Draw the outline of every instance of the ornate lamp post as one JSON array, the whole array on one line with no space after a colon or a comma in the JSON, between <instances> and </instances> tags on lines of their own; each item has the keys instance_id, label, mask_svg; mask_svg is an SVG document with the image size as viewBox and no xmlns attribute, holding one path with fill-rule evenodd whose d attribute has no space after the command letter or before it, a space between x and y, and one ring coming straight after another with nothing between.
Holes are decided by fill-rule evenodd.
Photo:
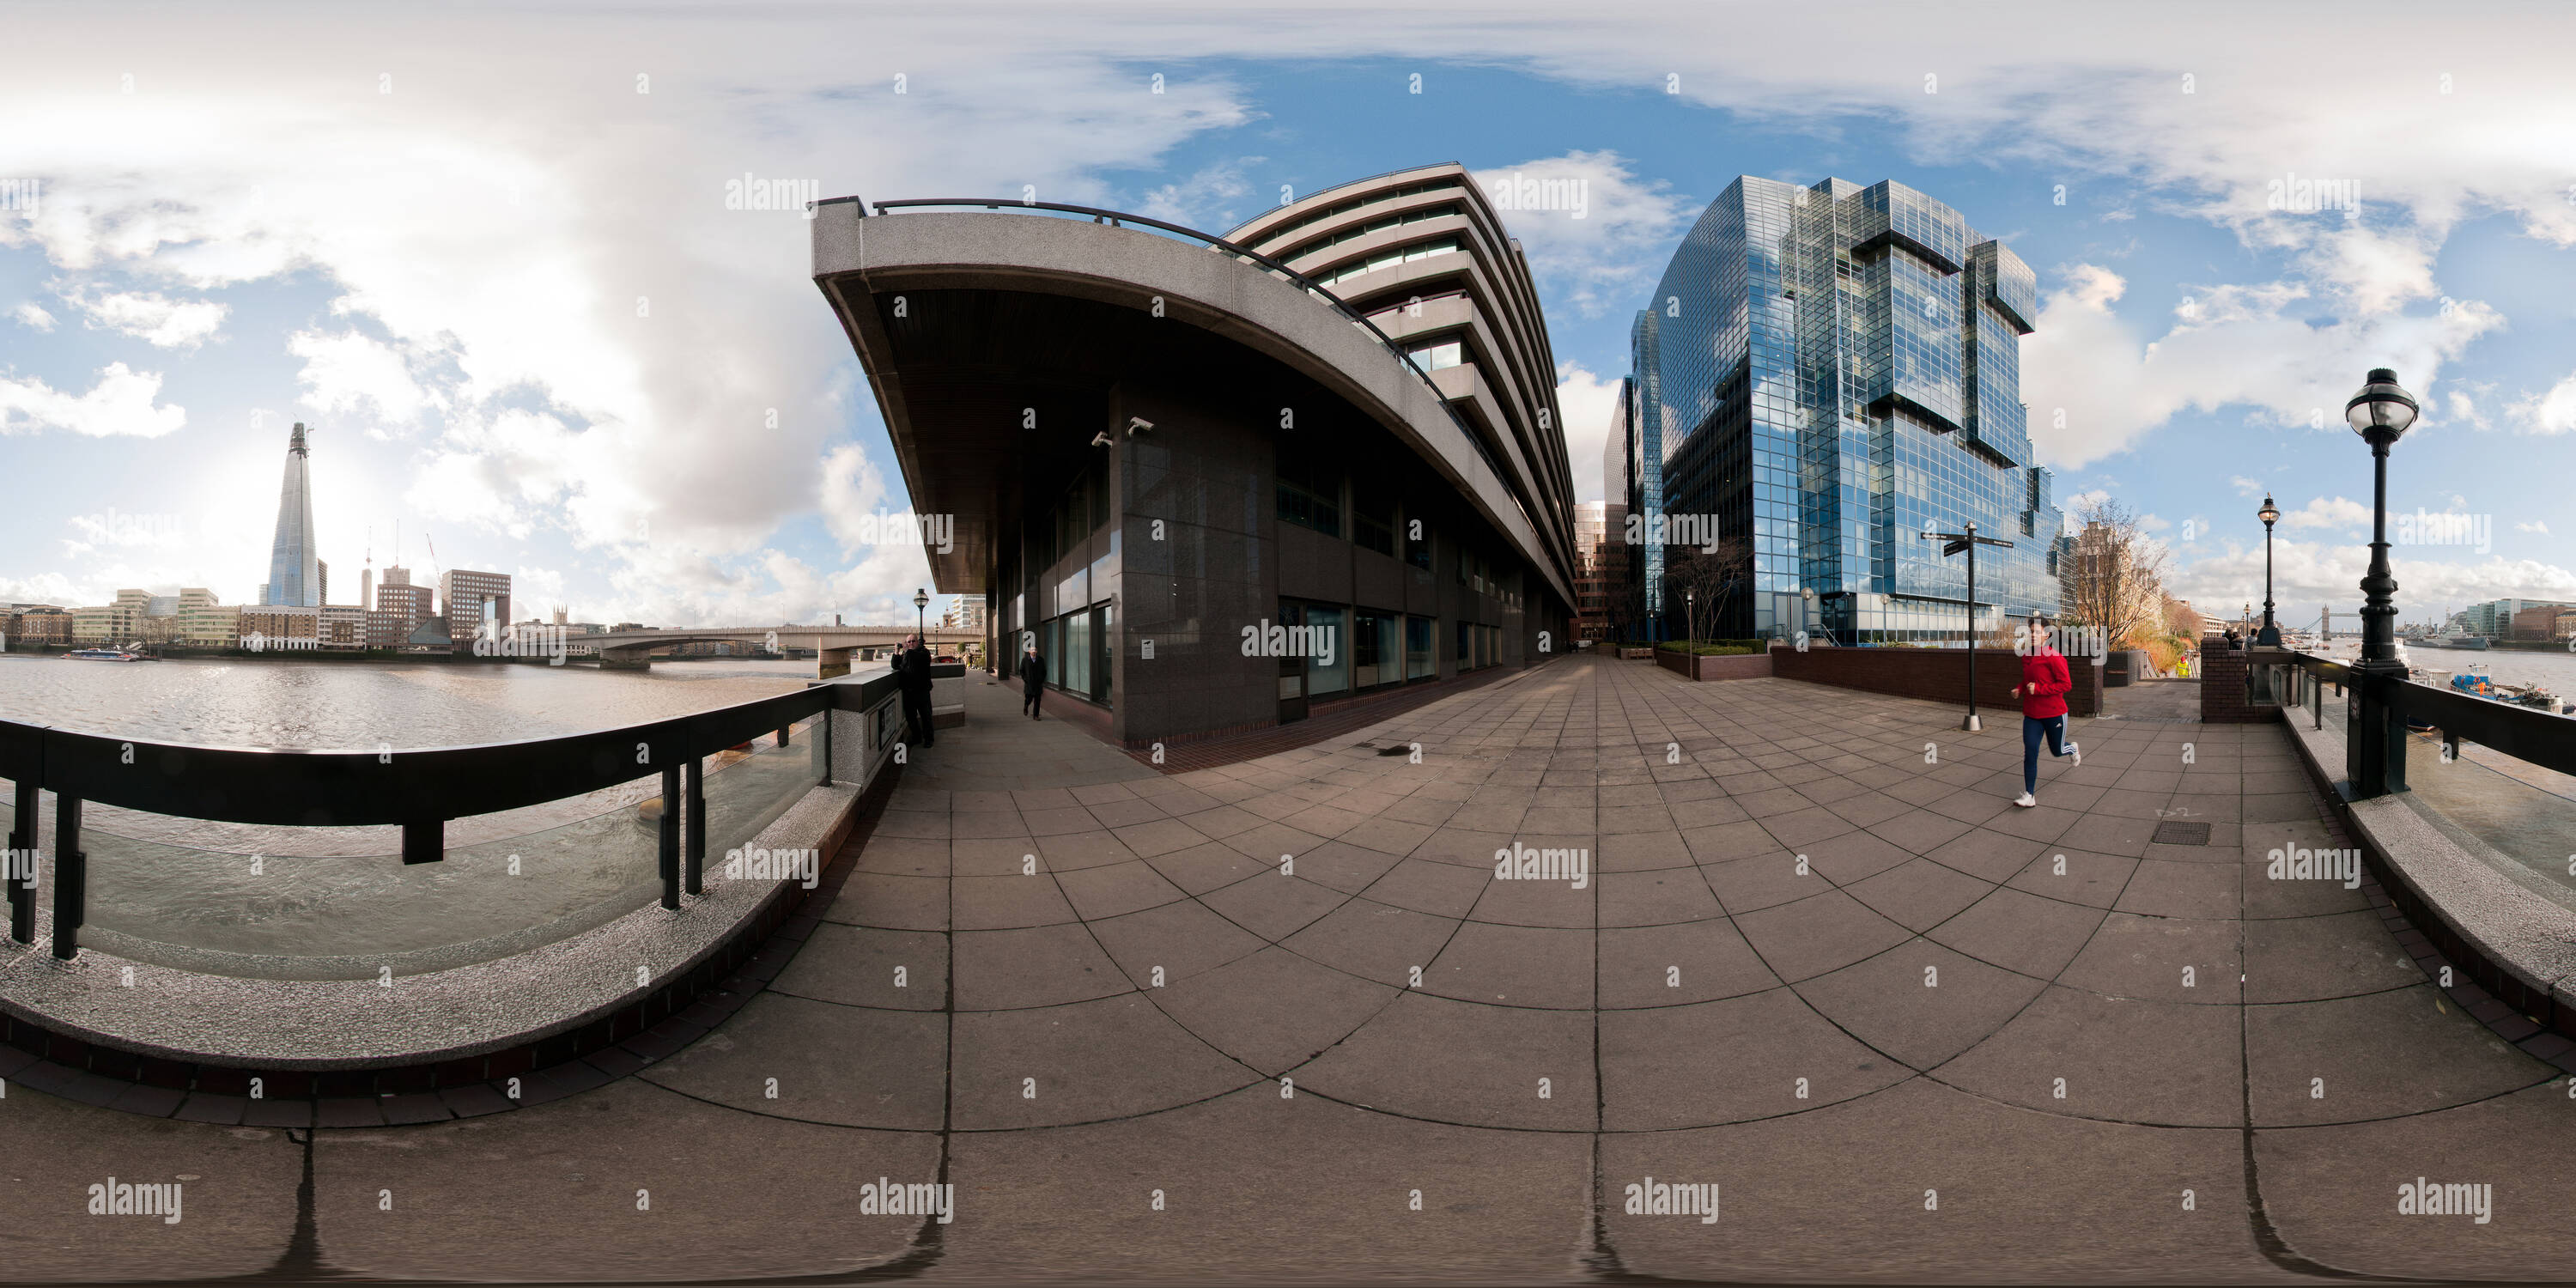
<instances>
[{"instance_id":1,"label":"ornate lamp post","mask_svg":"<svg viewBox=\"0 0 2576 1288\"><path fill-rule=\"evenodd\" d=\"M913 600L917 610L917 631L921 636L926 649L926 606L929 601L926 589L917 589Z\"/></svg>"},{"instance_id":2,"label":"ornate lamp post","mask_svg":"<svg viewBox=\"0 0 2576 1288\"><path fill-rule=\"evenodd\" d=\"M2281 634L2274 618L2273 563L2273 528L2280 514L2271 496L2267 494L2257 516L2264 524L2266 531L2266 596L2262 627L2255 641L2256 645L2267 647L2280 647Z\"/></svg>"},{"instance_id":3,"label":"ornate lamp post","mask_svg":"<svg viewBox=\"0 0 2576 1288\"><path fill-rule=\"evenodd\" d=\"M2365 594L2361 653L2352 670L2357 682L2347 752L2352 794L2361 799L2407 790L2404 772L2405 737L2399 687L2406 682L2406 667L2397 659L2394 632L2396 583L2386 555L2386 478L2390 449L2418 418L2417 399L2399 386L2393 369L2371 369L2364 387L2347 402L2347 423L2370 445L2374 462L2374 526L2369 567L2360 585Z\"/></svg>"}]
</instances>

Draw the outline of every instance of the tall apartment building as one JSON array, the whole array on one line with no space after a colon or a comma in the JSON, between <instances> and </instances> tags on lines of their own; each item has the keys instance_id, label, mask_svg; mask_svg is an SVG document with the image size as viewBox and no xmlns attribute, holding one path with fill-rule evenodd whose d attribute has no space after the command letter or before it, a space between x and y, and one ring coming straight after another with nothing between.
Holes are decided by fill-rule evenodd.
<instances>
[{"instance_id":1,"label":"tall apartment building","mask_svg":"<svg viewBox=\"0 0 2576 1288\"><path fill-rule=\"evenodd\" d=\"M438 601L443 607L445 623L449 637L459 647L467 646L484 630L497 638L511 623L512 578L508 574L452 568L439 573Z\"/></svg>"},{"instance_id":2,"label":"tall apartment building","mask_svg":"<svg viewBox=\"0 0 2576 1288\"><path fill-rule=\"evenodd\" d=\"M1849 643L1963 639L1970 624L1963 563L1920 535L1974 521L1981 533L2015 545L1979 550L1977 622L1991 632L2006 618L2059 607L2050 557L2062 523L2045 469L2033 465L2018 388L2018 343L2037 313L2035 275L2005 246L1978 236L1952 208L1893 181L1864 188L1833 178L1807 188L1743 175L1709 206L1679 248L1633 328L1624 499L1639 518L1706 524L1690 535L1750 542L1750 594L1733 597L1703 634L1776 634L1818 624ZM1634 573L1642 611L1671 629L1682 615L1681 595L1664 587L1666 563L1700 540L1642 544ZM1811 622L1802 591L1817 595Z\"/></svg>"},{"instance_id":3,"label":"tall apartment building","mask_svg":"<svg viewBox=\"0 0 2576 1288\"><path fill-rule=\"evenodd\" d=\"M177 642L194 648L231 648L238 646L240 606L224 606L211 591L201 588L190 588L180 591L176 616L178 620Z\"/></svg>"}]
</instances>

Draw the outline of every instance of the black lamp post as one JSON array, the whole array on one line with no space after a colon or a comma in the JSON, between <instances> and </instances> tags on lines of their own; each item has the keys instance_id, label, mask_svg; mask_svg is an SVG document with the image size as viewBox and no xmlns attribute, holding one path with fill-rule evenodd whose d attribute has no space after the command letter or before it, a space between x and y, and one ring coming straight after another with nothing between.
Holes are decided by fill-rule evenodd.
<instances>
[{"instance_id":1,"label":"black lamp post","mask_svg":"<svg viewBox=\"0 0 2576 1288\"><path fill-rule=\"evenodd\" d=\"M917 610L917 631L921 638L925 649L927 644L926 635L926 606L929 601L926 589L918 589L913 599Z\"/></svg>"},{"instance_id":2,"label":"black lamp post","mask_svg":"<svg viewBox=\"0 0 2576 1288\"><path fill-rule=\"evenodd\" d=\"M2280 514L2271 496L2267 495L2257 515L2266 528L2266 596L2262 627L2255 641L2257 645L2267 647L2280 647L2281 633L2274 620L2273 561L2273 528Z\"/></svg>"},{"instance_id":3,"label":"black lamp post","mask_svg":"<svg viewBox=\"0 0 2576 1288\"><path fill-rule=\"evenodd\" d=\"M2386 479L2390 449L2418 418L2418 402L2399 385L2393 369L2372 369L2363 388L2347 402L2347 423L2370 445L2374 462L2374 525L2370 564L2360 585L2365 594L2361 653L2352 670L2357 682L2348 747L2348 767L2353 795L2362 799L2407 790L2404 771L2405 733L2399 687L2406 682L2406 668L2396 655L2393 594L2398 587L2389 564L2386 531Z\"/></svg>"}]
</instances>

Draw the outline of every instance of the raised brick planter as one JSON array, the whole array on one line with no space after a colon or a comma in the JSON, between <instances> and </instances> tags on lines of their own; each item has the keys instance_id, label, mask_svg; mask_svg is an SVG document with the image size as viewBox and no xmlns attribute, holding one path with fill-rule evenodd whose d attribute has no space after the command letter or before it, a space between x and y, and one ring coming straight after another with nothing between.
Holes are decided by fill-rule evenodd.
<instances>
[{"instance_id":1,"label":"raised brick planter","mask_svg":"<svg viewBox=\"0 0 2576 1288\"><path fill-rule=\"evenodd\" d=\"M2201 719L2204 724L2232 724L2265 723L2280 719L2280 708L2275 704L2256 705L2247 699L2248 653L2240 649L2229 649L2219 636L2203 639L2199 663Z\"/></svg>"},{"instance_id":2,"label":"raised brick planter","mask_svg":"<svg viewBox=\"0 0 2576 1288\"><path fill-rule=\"evenodd\" d=\"M1657 649L1654 654L1656 662L1664 669L1694 680L1729 680L1770 677L1774 674L1770 655L1766 653L1728 656L1693 656L1670 650Z\"/></svg>"},{"instance_id":3,"label":"raised brick planter","mask_svg":"<svg viewBox=\"0 0 2576 1288\"><path fill-rule=\"evenodd\" d=\"M1818 647L1804 651L1775 647L1768 658L1773 676L1965 706L1967 699L1968 650L1948 649ZM2017 714L2021 707L2010 691L2021 682L2021 658L2007 649L1976 650L1977 700L1980 711ZM2075 687L2065 696L2071 716L2097 716L2102 708L2102 670L2083 658L2073 658L2068 668Z\"/></svg>"}]
</instances>

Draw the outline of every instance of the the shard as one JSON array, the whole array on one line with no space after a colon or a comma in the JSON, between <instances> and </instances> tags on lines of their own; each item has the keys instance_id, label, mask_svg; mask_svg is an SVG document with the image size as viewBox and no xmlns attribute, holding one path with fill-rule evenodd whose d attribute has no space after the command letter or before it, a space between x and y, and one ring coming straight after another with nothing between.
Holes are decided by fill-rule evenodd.
<instances>
[{"instance_id":1,"label":"the shard","mask_svg":"<svg viewBox=\"0 0 2576 1288\"><path fill-rule=\"evenodd\" d=\"M319 607L322 602L322 585L315 548L305 424L294 424L282 485L273 549L271 571L262 603L269 605Z\"/></svg>"}]
</instances>

